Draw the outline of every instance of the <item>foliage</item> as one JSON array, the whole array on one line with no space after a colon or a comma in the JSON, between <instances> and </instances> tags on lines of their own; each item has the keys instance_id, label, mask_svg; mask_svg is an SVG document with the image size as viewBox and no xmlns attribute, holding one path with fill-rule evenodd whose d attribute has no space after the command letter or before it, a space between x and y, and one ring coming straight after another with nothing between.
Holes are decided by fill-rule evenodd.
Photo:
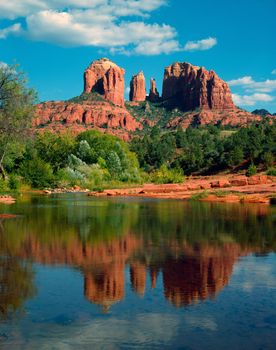
<instances>
[{"instance_id":1,"label":"foliage","mask_svg":"<svg viewBox=\"0 0 276 350\"><path fill-rule=\"evenodd\" d=\"M4 180L6 176L6 169L7 162L11 169L14 155L14 144L22 143L29 127L30 126L33 114L33 104L35 100L35 94L33 90L29 89L26 85L26 78L24 74L18 70L18 66L5 67L0 67L0 171Z\"/></svg>"},{"instance_id":2,"label":"foliage","mask_svg":"<svg viewBox=\"0 0 276 350\"><path fill-rule=\"evenodd\" d=\"M140 164L146 171L159 168L162 164L166 163L171 167L179 167L188 175L198 173L205 173L209 171L217 172L216 171L239 166L244 163L264 164L266 168L271 167L275 159L276 149L276 123L270 124L265 120L262 123L226 133L218 127L212 126L194 128L190 127L185 131L180 128L176 131L163 134L156 127L152 129L149 135L145 135L142 139L135 138L131 144L131 150L137 154Z\"/></svg>"},{"instance_id":3,"label":"foliage","mask_svg":"<svg viewBox=\"0 0 276 350\"><path fill-rule=\"evenodd\" d=\"M107 101L101 95L95 92L90 92L92 93L83 93L80 95L72 98L68 100L68 102L75 103L80 103L86 101L86 102L89 101L95 102L96 101Z\"/></svg>"},{"instance_id":4,"label":"foliage","mask_svg":"<svg viewBox=\"0 0 276 350\"><path fill-rule=\"evenodd\" d=\"M37 135L32 146L36 150L37 154L41 159L50 164L54 171L55 172L62 168L66 167L68 164L68 159L69 155L73 153L75 148L75 140L73 136L69 133L65 134L55 134L51 132L46 132Z\"/></svg>"},{"instance_id":5,"label":"foliage","mask_svg":"<svg viewBox=\"0 0 276 350\"><path fill-rule=\"evenodd\" d=\"M154 171L151 175L151 181L155 183L161 184L178 183L183 183L184 181L184 175L182 170L178 168L169 169L164 163L160 168L160 169Z\"/></svg>"},{"instance_id":6,"label":"foliage","mask_svg":"<svg viewBox=\"0 0 276 350\"><path fill-rule=\"evenodd\" d=\"M21 175L23 176L26 182L30 184L33 188L43 188L52 186L55 184L55 180L53 175L53 171L51 165L40 158L36 157L36 158L24 160L21 165L20 170Z\"/></svg>"},{"instance_id":7,"label":"foliage","mask_svg":"<svg viewBox=\"0 0 276 350\"><path fill-rule=\"evenodd\" d=\"M268 169L266 173L268 174L266 175L272 176L276 176L276 168L274 167L272 167Z\"/></svg>"},{"instance_id":8,"label":"foliage","mask_svg":"<svg viewBox=\"0 0 276 350\"><path fill-rule=\"evenodd\" d=\"M192 201L197 201L205 198L208 197L209 193L209 191L205 190L199 193L197 193L191 196L190 199Z\"/></svg>"},{"instance_id":9,"label":"foliage","mask_svg":"<svg viewBox=\"0 0 276 350\"><path fill-rule=\"evenodd\" d=\"M8 181L8 185L11 190L18 190L20 186L20 181L19 177L15 174L11 173L13 174L10 174Z\"/></svg>"},{"instance_id":10,"label":"foliage","mask_svg":"<svg viewBox=\"0 0 276 350\"><path fill-rule=\"evenodd\" d=\"M253 162L248 168L246 174L248 176L252 176L256 174L257 172L257 168L255 164L254 166Z\"/></svg>"}]
</instances>

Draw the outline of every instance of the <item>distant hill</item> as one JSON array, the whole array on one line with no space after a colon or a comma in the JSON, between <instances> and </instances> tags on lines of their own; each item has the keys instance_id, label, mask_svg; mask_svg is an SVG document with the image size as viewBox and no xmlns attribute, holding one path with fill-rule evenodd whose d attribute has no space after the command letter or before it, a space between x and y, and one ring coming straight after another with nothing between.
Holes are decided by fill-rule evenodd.
<instances>
[{"instance_id":1,"label":"distant hill","mask_svg":"<svg viewBox=\"0 0 276 350\"><path fill-rule=\"evenodd\" d=\"M271 113L265 109L257 109L253 111L252 114L264 116L271 115ZM276 115L276 113L272 114L275 115Z\"/></svg>"}]
</instances>

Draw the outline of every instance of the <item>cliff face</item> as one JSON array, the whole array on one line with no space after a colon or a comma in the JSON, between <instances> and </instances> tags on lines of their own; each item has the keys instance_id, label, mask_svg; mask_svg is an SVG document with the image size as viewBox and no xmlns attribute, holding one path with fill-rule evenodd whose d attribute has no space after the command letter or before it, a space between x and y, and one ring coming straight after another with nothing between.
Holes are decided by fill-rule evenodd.
<instances>
[{"instance_id":1,"label":"cliff face","mask_svg":"<svg viewBox=\"0 0 276 350\"><path fill-rule=\"evenodd\" d=\"M214 71L208 71L202 67L194 66L188 63L181 63L177 62L165 68L163 86L162 98L168 101L168 104L172 107L179 107L185 111L192 110L199 108L205 109L226 110L235 108L229 87L225 82L218 77Z\"/></svg>"},{"instance_id":2,"label":"cliff face","mask_svg":"<svg viewBox=\"0 0 276 350\"><path fill-rule=\"evenodd\" d=\"M151 78L150 82L150 86L149 101L154 102L158 102L160 98L159 93L157 90L156 83L155 79Z\"/></svg>"},{"instance_id":3,"label":"cliff face","mask_svg":"<svg viewBox=\"0 0 276 350\"><path fill-rule=\"evenodd\" d=\"M58 130L68 128L76 133L81 132L88 128L92 128L118 136L126 141L129 140L129 134L130 132L142 129L142 125L132 117L130 113L123 107L116 107L105 101L92 102L88 101L81 102L83 103L61 102L47 102L37 105L36 112L37 117L33 121L33 125L36 127L44 125L44 129L53 130Z\"/></svg>"},{"instance_id":4,"label":"cliff face","mask_svg":"<svg viewBox=\"0 0 276 350\"><path fill-rule=\"evenodd\" d=\"M130 83L130 92L129 97L130 101L137 102L142 102L146 100L146 93L145 78L143 72L141 72L136 75L133 76Z\"/></svg>"},{"instance_id":5,"label":"cliff face","mask_svg":"<svg viewBox=\"0 0 276 350\"><path fill-rule=\"evenodd\" d=\"M125 71L114 63L108 59L102 57L102 59L94 61L91 64L85 71L84 76L84 93L96 92L103 96L106 100L111 102L116 105L120 106L124 106L124 77Z\"/></svg>"}]
</instances>

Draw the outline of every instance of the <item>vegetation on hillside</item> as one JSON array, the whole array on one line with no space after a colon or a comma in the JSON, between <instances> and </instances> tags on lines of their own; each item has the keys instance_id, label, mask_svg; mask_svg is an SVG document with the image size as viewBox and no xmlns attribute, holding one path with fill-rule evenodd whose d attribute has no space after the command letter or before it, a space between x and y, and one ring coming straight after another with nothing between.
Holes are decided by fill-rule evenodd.
<instances>
[{"instance_id":1,"label":"vegetation on hillside","mask_svg":"<svg viewBox=\"0 0 276 350\"><path fill-rule=\"evenodd\" d=\"M208 126L204 128L194 128L190 127L186 130L179 129L175 132L169 132L163 133L159 128L154 127L149 134L142 138L135 138L131 144L131 150L137 154L141 167L148 171L159 168L162 164L166 164L167 167L181 169L187 175L200 172L201 173L215 172L225 169L232 169L242 164L246 167L251 167L250 174L253 172L254 166L262 164L267 169L271 168L274 164L276 151L276 123L270 124L265 121L258 125L253 125L247 128L242 128L235 132L230 132L226 134L217 127L213 126Z\"/></svg>"}]
</instances>

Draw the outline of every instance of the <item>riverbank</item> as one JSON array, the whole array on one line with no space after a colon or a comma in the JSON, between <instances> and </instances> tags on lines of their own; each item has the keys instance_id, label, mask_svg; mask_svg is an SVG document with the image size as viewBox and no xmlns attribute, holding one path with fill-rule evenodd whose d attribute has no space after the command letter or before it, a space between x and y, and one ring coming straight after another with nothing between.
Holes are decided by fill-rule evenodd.
<instances>
[{"instance_id":1,"label":"riverbank","mask_svg":"<svg viewBox=\"0 0 276 350\"><path fill-rule=\"evenodd\" d=\"M193 178L189 178L185 183L179 184L164 184L160 185L152 184L147 184L138 187L123 189L116 189L91 192L87 194L90 196L100 197L111 196L133 196L155 198L173 199L194 200L204 201L258 203L269 204L276 195L276 177L264 175L257 175L250 177L242 175L235 176L231 175L227 176L213 176Z\"/></svg>"},{"instance_id":2,"label":"riverbank","mask_svg":"<svg viewBox=\"0 0 276 350\"><path fill-rule=\"evenodd\" d=\"M8 204L12 204L15 203L16 199L10 195L0 195L0 203Z\"/></svg>"}]
</instances>

